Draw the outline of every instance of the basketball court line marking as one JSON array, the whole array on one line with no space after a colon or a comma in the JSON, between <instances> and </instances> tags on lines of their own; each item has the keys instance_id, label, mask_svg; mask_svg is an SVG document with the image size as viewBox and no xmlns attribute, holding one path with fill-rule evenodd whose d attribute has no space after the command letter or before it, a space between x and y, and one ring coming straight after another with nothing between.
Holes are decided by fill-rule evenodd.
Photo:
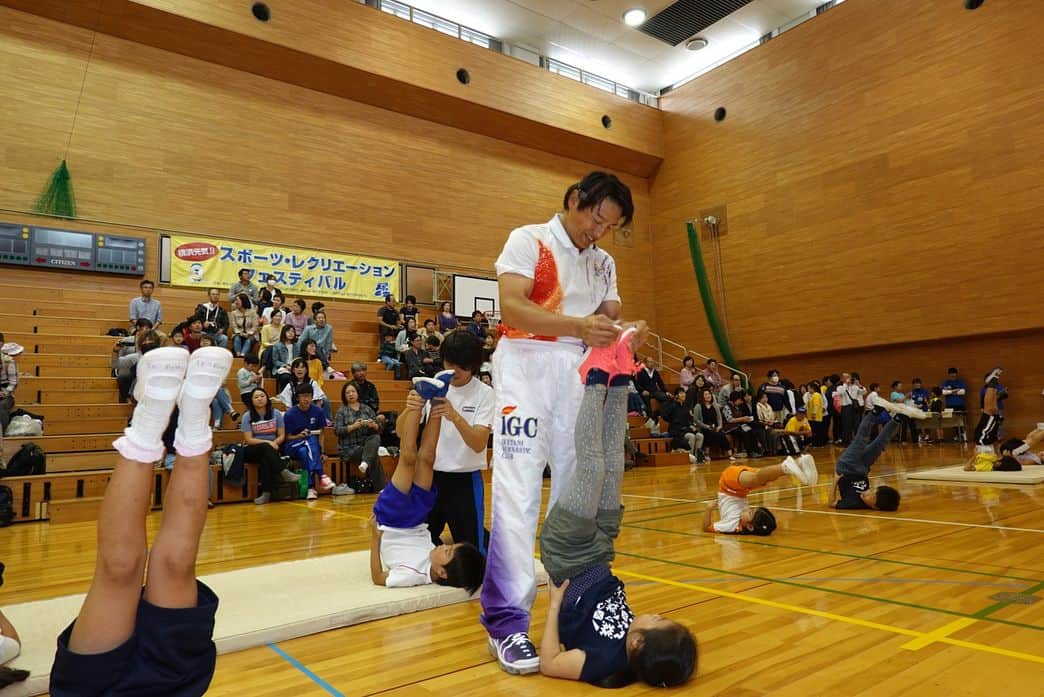
<instances>
[{"instance_id":1,"label":"basketball court line marking","mask_svg":"<svg viewBox=\"0 0 1044 697\"><path fill-rule=\"evenodd\" d=\"M296 501L287 501L286 503L312 511L320 513L328 513L333 515L347 517L364 521L368 521L369 517L323 507L316 506L314 507L307 504Z\"/></svg>"},{"instance_id":2,"label":"basketball court line marking","mask_svg":"<svg viewBox=\"0 0 1044 697\"><path fill-rule=\"evenodd\" d=\"M777 548L831 556L835 556L859 560L881 562L905 566L996 578L1010 579L1035 584L1040 583L1039 579L1005 574L995 573L898 560L875 556L811 548L759 541L745 536L730 536L730 540L738 543ZM624 522L621 527L627 527L654 532L678 535L695 538L710 537L709 533L700 533L649 527Z\"/></svg>"},{"instance_id":3,"label":"basketball court line marking","mask_svg":"<svg viewBox=\"0 0 1044 697\"><path fill-rule=\"evenodd\" d=\"M976 623L977 620L969 618L961 618L936 629L920 637L907 642L901 645L900 648L912 651L916 651L924 648L929 645L962 629Z\"/></svg>"},{"instance_id":4,"label":"basketball court line marking","mask_svg":"<svg viewBox=\"0 0 1044 697\"><path fill-rule=\"evenodd\" d=\"M309 669L303 664L282 649L277 644L271 643L266 646L273 651L288 663L307 677L313 682L329 694L335 697L346 697L346 696Z\"/></svg>"},{"instance_id":5,"label":"basketball court line marking","mask_svg":"<svg viewBox=\"0 0 1044 697\"><path fill-rule=\"evenodd\" d=\"M974 642L954 639L937 633L948 628L950 633L964 627L952 628L957 622L952 622L932 632L924 632L814 609L712 588L614 568L615 574L701 592L711 595L741 601L772 608L821 618L908 637L914 640L923 640L931 636L929 643L937 642L1036 663L1044 664L1044 657ZM971 618L962 618L966 620L976 621Z\"/></svg>"},{"instance_id":6,"label":"basketball court line marking","mask_svg":"<svg viewBox=\"0 0 1044 697\"><path fill-rule=\"evenodd\" d=\"M880 521L894 521L920 523L937 525L998 530L1044 534L1044 529L1035 529L1006 526L923 519L893 516L888 514L874 515L802 508L796 508L773 505L772 509L792 512L867 518ZM713 499L701 500L626 494L620 495L626 497L675 501L706 505L713 502ZM762 491L750 493L750 496L767 493ZM785 491L781 489L772 491Z\"/></svg>"},{"instance_id":7,"label":"basketball court line marking","mask_svg":"<svg viewBox=\"0 0 1044 697\"><path fill-rule=\"evenodd\" d=\"M732 570L732 571L685 562L675 561L626 552L617 551L616 556L694 569L724 575L731 575L750 580L792 587L865 600L927 612L933 612L963 618L973 619L1037 631L1044 631L1044 626L1030 624L1010 620L982 617L960 611L923 605L915 603L808 584L786 579L768 577Z\"/></svg>"}]
</instances>

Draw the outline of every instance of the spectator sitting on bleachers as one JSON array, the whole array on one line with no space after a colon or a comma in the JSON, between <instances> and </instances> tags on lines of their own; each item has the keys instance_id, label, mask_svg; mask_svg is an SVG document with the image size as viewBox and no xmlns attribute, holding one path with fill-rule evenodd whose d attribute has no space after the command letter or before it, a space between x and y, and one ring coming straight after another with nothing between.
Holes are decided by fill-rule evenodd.
<instances>
[{"instance_id":1,"label":"spectator sitting on bleachers","mask_svg":"<svg viewBox=\"0 0 1044 697\"><path fill-rule=\"evenodd\" d=\"M714 398L714 394L709 388L705 388L702 393L700 402L693 412L694 422L704 437L704 448L716 447L723 451L732 460L732 450L728 439L723 432L724 424L721 410Z\"/></svg>"},{"instance_id":2,"label":"spectator sitting on bleachers","mask_svg":"<svg viewBox=\"0 0 1044 697\"><path fill-rule=\"evenodd\" d=\"M285 454L301 462L309 481L307 500L317 499L317 491L328 492L334 488L334 483L323 470L322 457L322 432L328 424L328 420L322 409L313 404L313 391L306 383L292 385L294 406L289 409L284 417L284 423L286 435L283 446Z\"/></svg>"},{"instance_id":3,"label":"spectator sitting on bleachers","mask_svg":"<svg viewBox=\"0 0 1044 697\"><path fill-rule=\"evenodd\" d=\"M436 323L433 318L424 319L423 326L420 330L420 334L426 341L429 336L434 336L438 338L441 345L445 338L444 334L436 329Z\"/></svg>"},{"instance_id":4,"label":"spectator sitting on bleachers","mask_svg":"<svg viewBox=\"0 0 1044 697\"><path fill-rule=\"evenodd\" d=\"M377 311L377 315L379 319L379 337L383 337L389 334L393 336L397 335L402 327L402 320L396 305L394 295L389 294L385 296L385 303Z\"/></svg>"},{"instance_id":5,"label":"spectator sitting on bleachers","mask_svg":"<svg viewBox=\"0 0 1044 697\"><path fill-rule=\"evenodd\" d=\"M378 360L385 366L386 370L394 370L398 368L401 363L401 358L396 346L395 341L396 337L391 334L385 334L381 339L381 343L379 347Z\"/></svg>"},{"instance_id":6,"label":"spectator sitting on bleachers","mask_svg":"<svg viewBox=\"0 0 1044 697\"><path fill-rule=\"evenodd\" d=\"M731 394L729 403L720 409L724 424L723 431L732 437L734 451L738 457L760 457L756 431L753 425L754 417L749 411L742 391L738 391Z\"/></svg>"},{"instance_id":7,"label":"spectator sitting on bleachers","mask_svg":"<svg viewBox=\"0 0 1044 697\"><path fill-rule=\"evenodd\" d=\"M327 402L327 397L321 386L310 377L308 366L303 358L297 357L291 364L291 378L277 398L285 407L290 408L295 404L295 391L297 387L307 384L312 387L312 398L311 402L322 409L322 405Z\"/></svg>"},{"instance_id":8,"label":"spectator sitting on bleachers","mask_svg":"<svg viewBox=\"0 0 1044 697\"><path fill-rule=\"evenodd\" d=\"M724 406L730 403L731 395L735 392L744 392L742 385L742 376L737 373L733 373L729 383L723 386L718 390L716 398L719 406Z\"/></svg>"},{"instance_id":9,"label":"spectator sitting on bleachers","mask_svg":"<svg viewBox=\"0 0 1044 697\"><path fill-rule=\"evenodd\" d=\"M491 372L485 371L481 371L478 376L481 381L488 386L493 387L493 383L492 376Z\"/></svg>"},{"instance_id":10,"label":"spectator sitting on bleachers","mask_svg":"<svg viewBox=\"0 0 1044 697\"><path fill-rule=\"evenodd\" d=\"M314 339L309 338L299 342L298 347L300 352L300 356L307 364L309 374L322 389L325 384L323 365L320 356L318 346Z\"/></svg>"},{"instance_id":11,"label":"spectator sitting on bleachers","mask_svg":"<svg viewBox=\"0 0 1044 697\"><path fill-rule=\"evenodd\" d=\"M467 329L471 333L476 336L481 340L485 339L489 325L486 317L480 310L473 311L471 321Z\"/></svg>"},{"instance_id":12,"label":"spectator sitting on bleachers","mask_svg":"<svg viewBox=\"0 0 1044 697\"><path fill-rule=\"evenodd\" d=\"M229 317L227 311L219 305L220 291L216 288L209 288L208 293L208 302L197 305L195 313L203 322L203 332L214 337L216 345L226 349L228 343L227 333L229 326Z\"/></svg>"},{"instance_id":13,"label":"spectator sitting on bleachers","mask_svg":"<svg viewBox=\"0 0 1044 697\"><path fill-rule=\"evenodd\" d=\"M679 386L685 390L688 390L695 380L696 376L695 362L692 356L687 355L683 359L681 368L679 372Z\"/></svg>"},{"instance_id":14,"label":"spectator sitting on bleachers","mask_svg":"<svg viewBox=\"0 0 1044 697\"><path fill-rule=\"evenodd\" d=\"M139 285L141 293L140 297L133 298L129 304L129 323L133 331L136 326L137 320L143 318L149 320L153 328L158 328L162 323L163 318L161 302L152 297L155 285L152 281L147 279L141 281Z\"/></svg>"},{"instance_id":15,"label":"spectator sitting on bleachers","mask_svg":"<svg viewBox=\"0 0 1044 697\"><path fill-rule=\"evenodd\" d=\"M149 330L138 337L136 350L121 355L122 351L129 346L121 340L114 344L110 361L110 365L116 372L117 385L119 389L121 402L126 402L129 397L133 401L133 389L136 376L136 367L140 357L149 351L160 346L162 341L158 333L153 330Z\"/></svg>"},{"instance_id":16,"label":"spectator sitting on bleachers","mask_svg":"<svg viewBox=\"0 0 1044 697\"><path fill-rule=\"evenodd\" d=\"M695 464L703 462L703 447L704 436L697 428L693 420L692 413L684 407L686 391L683 387L677 387L672 398L663 403L663 412L662 417L668 424L668 432L672 439L670 446L673 451L685 451L689 453L690 463Z\"/></svg>"},{"instance_id":17,"label":"spectator sitting on bleachers","mask_svg":"<svg viewBox=\"0 0 1044 697\"><path fill-rule=\"evenodd\" d=\"M200 347L200 342L203 335L203 326L202 321L198 316L194 315L186 319L183 326L183 334L184 344L189 348L190 352L195 350Z\"/></svg>"},{"instance_id":18,"label":"spectator sitting on bleachers","mask_svg":"<svg viewBox=\"0 0 1044 697\"><path fill-rule=\"evenodd\" d=\"M448 302L442 302L438 318L438 326L440 331L444 333L456 330L459 326L459 322L452 310L452 303Z\"/></svg>"},{"instance_id":19,"label":"spectator sitting on bleachers","mask_svg":"<svg viewBox=\"0 0 1044 697\"><path fill-rule=\"evenodd\" d=\"M480 366L480 372L485 371L492 372L492 360L496 347L496 342L493 335L490 333L483 339L482 352L483 360Z\"/></svg>"},{"instance_id":20,"label":"spectator sitting on bleachers","mask_svg":"<svg viewBox=\"0 0 1044 697\"><path fill-rule=\"evenodd\" d=\"M318 357L324 369L329 368L333 355L339 351L333 340L333 328L328 322L325 310L320 309L313 314L315 324L308 325L298 339L299 351L303 354L304 343L310 340L314 340L318 348Z\"/></svg>"},{"instance_id":21,"label":"spectator sitting on bleachers","mask_svg":"<svg viewBox=\"0 0 1044 697\"><path fill-rule=\"evenodd\" d=\"M325 311L325 304L320 301L314 301L310 307L311 315L307 321L307 325L310 326L314 325L316 322L316 314Z\"/></svg>"},{"instance_id":22,"label":"spectator sitting on bleachers","mask_svg":"<svg viewBox=\"0 0 1044 697\"><path fill-rule=\"evenodd\" d=\"M185 341L185 336L187 332L186 323L179 323L173 327L168 337L171 345L178 347L191 352L191 349Z\"/></svg>"},{"instance_id":23,"label":"spectator sitting on bleachers","mask_svg":"<svg viewBox=\"0 0 1044 697\"><path fill-rule=\"evenodd\" d=\"M377 419L383 423L384 418L380 413L380 398L378 390L375 384L367 379L367 367L365 363L360 362L356 362L351 365L352 379L351 383L355 386L360 402L368 406L377 415Z\"/></svg>"},{"instance_id":24,"label":"spectator sitting on bleachers","mask_svg":"<svg viewBox=\"0 0 1044 697\"><path fill-rule=\"evenodd\" d=\"M252 394L255 390L263 386L263 378L261 374L259 358L253 354L248 354L244 359L244 365L237 372L236 376L238 389L244 406L248 408L251 406Z\"/></svg>"},{"instance_id":25,"label":"spectator sitting on bleachers","mask_svg":"<svg viewBox=\"0 0 1044 697\"><path fill-rule=\"evenodd\" d=\"M656 400L662 404L667 402L667 388L657 368L656 363L651 356L646 358L643 368L638 370L635 376L635 384L646 405L646 410L652 419L658 419L659 413L652 407L652 399Z\"/></svg>"},{"instance_id":26,"label":"spectator sitting on bleachers","mask_svg":"<svg viewBox=\"0 0 1044 697\"><path fill-rule=\"evenodd\" d=\"M16 356L25 351L22 346L14 342L4 342L4 337L0 333L0 386L0 439L10 423L10 416L15 404L15 393L19 380Z\"/></svg>"},{"instance_id":27,"label":"spectator sitting on bleachers","mask_svg":"<svg viewBox=\"0 0 1044 697\"><path fill-rule=\"evenodd\" d=\"M263 324L271 323L273 314L279 314L281 322L285 319L287 312L284 306L285 298L282 293L277 290L272 296L270 303L262 309L261 319Z\"/></svg>"},{"instance_id":28,"label":"spectator sitting on bleachers","mask_svg":"<svg viewBox=\"0 0 1044 697\"><path fill-rule=\"evenodd\" d=\"M280 480L291 483L299 481L300 475L292 472L285 467L284 461L280 455L280 449L285 439L284 414L274 408L266 391L260 388L256 388L244 396L248 409L241 422L240 429L244 434L245 446L243 456L244 462L254 463L258 465L258 477L261 493L253 502L262 506L270 501L272 491L277 487Z\"/></svg>"},{"instance_id":29,"label":"spectator sitting on bleachers","mask_svg":"<svg viewBox=\"0 0 1044 697\"><path fill-rule=\"evenodd\" d=\"M722 387L724 383L719 371L716 359L712 358L708 358L705 367L701 373L704 377L708 388L715 392L719 391Z\"/></svg>"},{"instance_id":30,"label":"spectator sitting on bleachers","mask_svg":"<svg viewBox=\"0 0 1044 697\"><path fill-rule=\"evenodd\" d=\"M280 340L271 347L268 364L264 365L270 375L275 377L277 381L277 391L281 392L289 380L292 362L299 354L297 347L297 336L294 326L284 325L280 332Z\"/></svg>"},{"instance_id":31,"label":"spectator sitting on bleachers","mask_svg":"<svg viewBox=\"0 0 1044 697\"><path fill-rule=\"evenodd\" d=\"M230 318L233 334L233 347L235 357L241 357L251 352L258 339L258 318L254 310L251 300L246 293L234 296L233 307Z\"/></svg>"},{"instance_id":32,"label":"spectator sitting on bleachers","mask_svg":"<svg viewBox=\"0 0 1044 697\"><path fill-rule=\"evenodd\" d=\"M260 334L260 344L262 352L266 351L279 342L281 339L284 326L283 320L284 316L284 312L275 312L269 316L269 321L261 327Z\"/></svg>"},{"instance_id":33,"label":"spectator sitting on bleachers","mask_svg":"<svg viewBox=\"0 0 1044 697\"><path fill-rule=\"evenodd\" d=\"M433 377L438 372L442 370L442 358L440 350L441 342L438 337L431 335L425 341L425 350L429 359L431 359L431 363L427 364L425 368L425 374L429 377Z\"/></svg>"},{"instance_id":34,"label":"spectator sitting on bleachers","mask_svg":"<svg viewBox=\"0 0 1044 697\"><path fill-rule=\"evenodd\" d=\"M355 384L347 383L342 387L342 405L337 412L334 422L334 430L338 440L338 452L341 461L345 463L357 463L361 473L373 481L375 492L384 488L386 480L379 456L381 424L378 422L376 413L367 405L361 402ZM342 495L355 493L346 483L333 488L333 495Z\"/></svg>"},{"instance_id":35,"label":"spectator sitting on bleachers","mask_svg":"<svg viewBox=\"0 0 1044 697\"><path fill-rule=\"evenodd\" d=\"M762 451L764 455L773 455L776 451L776 437L773 431L782 427L782 423L776 421L775 414L769 401L769 395L763 392L758 395L758 401L756 407L756 417L757 421L762 427L759 432L762 438Z\"/></svg>"},{"instance_id":36,"label":"spectator sitting on bleachers","mask_svg":"<svg viewBox=\"0 0 1044 697\"><path fill-rule=\"evenodd\" d=\"M399 313L401 318L404 322L413 317L416 323L419 311L416 305L416 298L412 295L406 295L403 306L400 308Z\"/></svg>"},{"instance_id":37,"label":"spectator sitting on bleachers","mask_svg":"<svg viewBox=\"0 0 1044 697\"><path fill-rule=\"evenodd\" d=\"M241 268L238 273L239 280L230 286L229 293L229 298L233 299L242 294L247 295L252 304L257 304L259 288L250 280L254 272L247 268Z\"/></svg>"},{"instance_id":38,"label":"spectator sitting on bleachers","mask_svg":"<svg viewBox=\"0 0 1044 697\"><path fill-rule=\"evenodd\" d=\"M415 334L410 341L410 348L403 355L403 362L406 368L407 378L412 380L413 378L428 375L428 370L432 364L432 360L423 349L422 344L422 340L419 334Z\"/></svg>"},{"instance_id":39,"label":"spectator sitting on bleachers","mask_svg":"<svg viewBox=\"0 0 1044 697\"><path fill-rule=\"evenodd\" d=\"M397 334L395 340L396 351L400 354L400 360L402 360L405 354L410 348L413 337L419 335L415 319L410 318L405 321L402 329Z\"/></svg>"},{"instance_id":40,"label":"spectator sitting on bleachers","mask_svg":"<svg viewBox=\"0 0 1044 697\"><path fill-rule=\"evenodd\" d=\"M694 411L701 401L703 389L707 389L706 381L702 373L698 373L693 383L686 392L685 405L690 411Z\"/></svg>"},{"instance_id":41,"label":"spectator sitting on bleachers","mask_svg":"<svg viewBox=\"0 0 1044 697\"><path fill-rule=\"evenodd\" d=\"M308 318L305 312L306 304L303 299L297 298L291 304L290 311L284 318L284 324L295 328L295 336L300 336L308 324Z\"/></svg>"}]
</instances>

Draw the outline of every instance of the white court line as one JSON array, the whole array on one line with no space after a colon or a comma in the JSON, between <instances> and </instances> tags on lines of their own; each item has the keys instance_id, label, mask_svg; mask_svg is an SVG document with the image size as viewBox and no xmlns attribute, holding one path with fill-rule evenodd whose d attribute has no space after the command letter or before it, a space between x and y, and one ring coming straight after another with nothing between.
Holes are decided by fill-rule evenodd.
<instances>
[{"instance_id":1,"label":"white court line","mask_svg":"<svg viewBox=\"0 0 1044 697\"><path fill-rule=\"evenodd\" d=\"M1044 533L1044 530L994 525L932 520L892 516L888 514L874 515L842 512L830 510L802 509L772 505L771 509L803 513L810 513L854 517L869 518L880 521L898 521L950 526L1036 533ZM710 503L710 500L701 500L626 494L620 496L644 499L662 500L700 504ZM765 490L751 493L751 497L756 493L765 493ZM771 491L785 491L783 489Z\"/></svg>"}]
</instances>

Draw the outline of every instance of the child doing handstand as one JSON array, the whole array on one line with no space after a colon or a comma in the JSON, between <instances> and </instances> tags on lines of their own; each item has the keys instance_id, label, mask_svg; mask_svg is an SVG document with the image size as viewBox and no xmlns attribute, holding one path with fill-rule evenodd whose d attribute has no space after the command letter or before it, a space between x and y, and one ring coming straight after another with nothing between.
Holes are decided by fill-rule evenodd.
<instances>
[{"instance_id":1,"label":"child doing handstand","mask_svg":"<svg viewBox=\"0 0 1044 697\"><path fill-rule=\"evenodd\" d=\"M575 427L576 470L546 518L540 538L541 559L550 576L548 613L540 651L540 671L547 676L583 681L613 688L641 679L652 686L677 686L687 681L696 669L696 643L688 629L674 621L655 615L634 616L628 605L623 583L609 571L623 513L620 497L624 460L628 382L633 366L629 344L635 331L625 331L615 345L604 349L593 348L581 368L585 388Z\"/></svg>"}]
</instances>

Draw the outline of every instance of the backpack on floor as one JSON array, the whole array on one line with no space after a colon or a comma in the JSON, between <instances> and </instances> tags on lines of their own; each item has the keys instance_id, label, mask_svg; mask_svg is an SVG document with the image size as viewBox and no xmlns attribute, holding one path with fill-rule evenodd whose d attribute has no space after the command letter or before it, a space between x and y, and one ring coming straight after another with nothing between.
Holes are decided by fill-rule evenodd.
<instances>
[{"instance_id":1,"label":"backpack on floor","mask_svg":"<svg viewBox=\"0 0 1044 697\"><path fill-rule=\"evenodd\" d=\"M12 524L14 519L13 496L13 492L11 488L5 485L0 485L0 527L6 527ZM0 570L0 585L2 585L2 570ZM0 569L2 569L3 564L0 564Z\"/></svg>"},{"instance_id":2,"label":"backpack on floor","mask_svg":"<svg viewBox=\"0 0 1044 697\"><path fill-rule=\"evenodd\" d=\"M245 453L245 447L240 444L231 444L224 447L222 457L222 465L224 472L224 478L226 482L235 485L239 485L243 483L245 476L245 467L244 463Z\"/></svg>"},{"instance_id":3,"label":"backpack on floor","mask_svg":"<svg viewBox=\"0 0 1044 697\"><path fill-rule=\"evenodd\" d=\"M22 445L8 463L3 475L9 477L18 476L41 475L46 473L46 456L44 452L37 444L30 442Z\"/></svg>"},{"instance_id":4,"label":"backpack on floor","mask_svg":"<svg viewBox=\"0 0 1044 697\"><path fill-rule=\"evenodd\" d=\"M283 501L289 501L299 499L298 491L299 487L298 483L290 482L279 480L270 492L270 502ZM302 474L303 478L306 475Z\"/></svg>"},{"instance_id":5,"label":"backpack on floor","mask_svg":"<svg viewBox=\"0 0 1044 697\"><path fill-rule=\"evenodd\" d=\"M349 487L353 489L356 494L366 494L374 492L374 484L372 479L353 476L349 478L348 483Z\"/></svg>"}]
</instances>

